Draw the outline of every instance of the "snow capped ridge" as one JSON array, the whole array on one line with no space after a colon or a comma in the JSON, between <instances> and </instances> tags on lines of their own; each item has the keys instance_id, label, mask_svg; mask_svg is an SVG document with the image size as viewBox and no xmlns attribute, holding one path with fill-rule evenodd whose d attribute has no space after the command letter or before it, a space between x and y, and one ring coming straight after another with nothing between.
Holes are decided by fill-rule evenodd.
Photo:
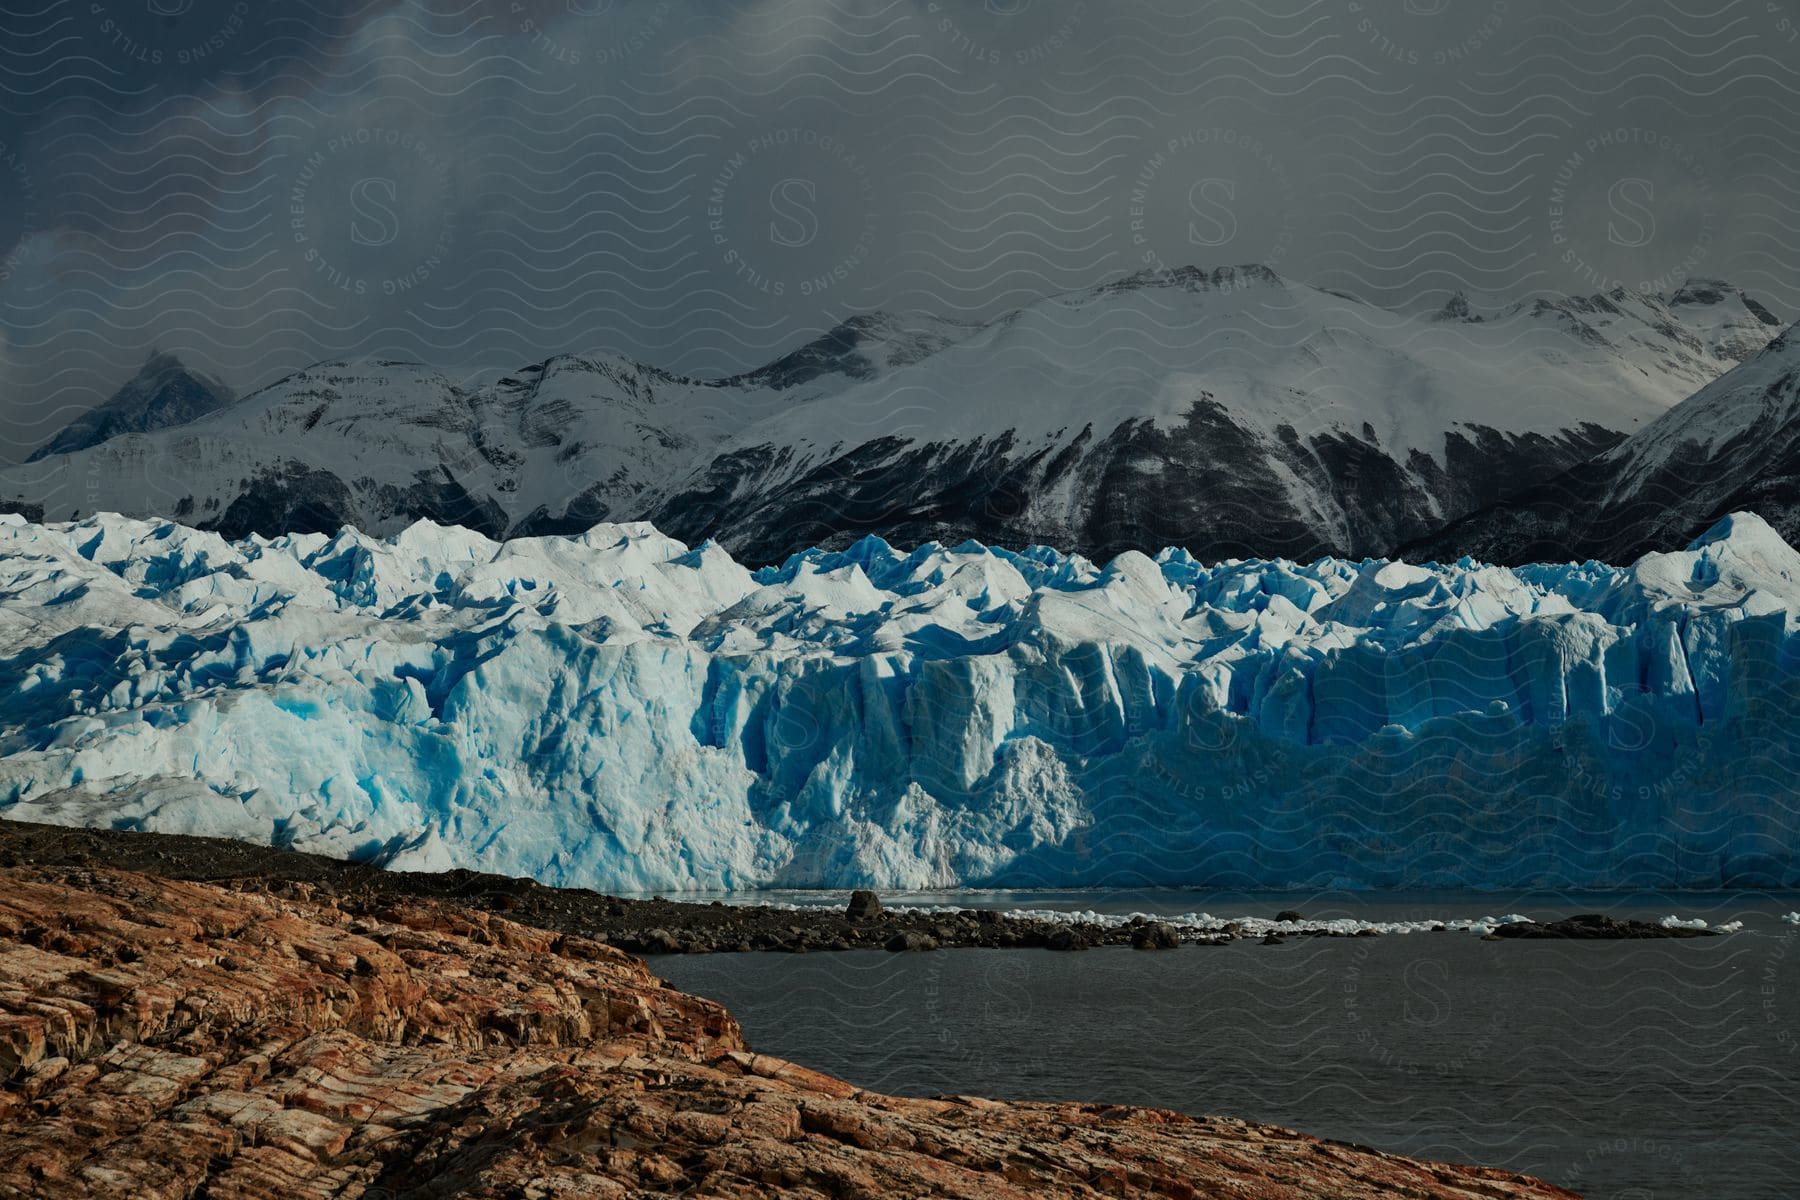
<instances>
[{"instance_id":1,"label":"snow capped ridge","mask_svg":"<svg viewBox=\"0 0 1800 1200\"><path fill-rule=\"evenodd\" d=\"M1678 317L1656 298L1571 298L1541 307L1513 304L1480 321L1436 321L1392 312L1250 267L1152 271L1035 303L895 374L851 385L825 399L780 410L726 438L700 473L678 482L654 513L660 524L683 534L715 529L743 556L785 558L795 539L840 546L870 531L909 541L1047 542L1107 557L1132 545L1190 544L1209 556L1376 552L1446 520L1600 453L1736 363L1712 335L1719 321L1709 308ZM1749 320L1751 340L1767 330L1734 309L1727 323Z\"/></svg>"},{"instance_id":2,"label":"snow capped ridge","mask_svg":"<svg viewBox=\"0 0 1800 1200\"><path fill-rule=\"evenodd\" d=\"M1683 550L1648 555L1633 566L1246 560L1206 564L1185 551L1125 552L1102 564L1045 547L895 546L873 536L750 572L715 542L691 546L639 521L507 541L423 520L380 538L354 530L235 540L177 524L107 515L51 526L0 516L0 814L67 823L220 834L427 869L459 866L622 890L1146 884L1245 886L1791 886L1800 879L1800 556L1757 516L1734 513Z\"/></svg>"},{"instance_id":3,"label":"snow capped ridge","mask_svg":"<svg viewBox=\"0 0 1800 1200\"><path fill-rule=\"evenodd\" d=\"M1046 543L1105 559L1132 547L1184 544L1206 558L1384 554L1608 451L1753 354L1778 332L1766 310L1732 286L1697 279L1667 298L1620 293L1506 304L1467 295L1444 311L1395 312L1249 264L1150 271L1035 301L982 323L893 311L853 314L770 362L724 379L695 379L608 352L552 355L476 386L465 373L380 357L315 364L232 404L106 430L43 467L0 469L0 505L51 521L99 510L172 517L228 535L333 531L346 524L387 534L423 517L501 538L575 534L598 522L648 520L691 543L714 536L741 559L772 563L810 545L840 548L871 532L902 542Z\"/></svg>"}]
</instances>

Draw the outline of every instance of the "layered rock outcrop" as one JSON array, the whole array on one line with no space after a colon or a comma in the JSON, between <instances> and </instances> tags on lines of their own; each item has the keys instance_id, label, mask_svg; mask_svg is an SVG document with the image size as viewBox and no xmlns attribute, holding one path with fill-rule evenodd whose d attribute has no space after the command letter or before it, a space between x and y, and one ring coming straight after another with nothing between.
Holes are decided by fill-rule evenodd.
<instances>
[{"instance_id":1,"label":"layered rock outcrop","mask_svg":"<svg viewBox=\"0 0 1800 1200\"><path fill-rule=\"evenodd\" d=\"M280 896L91 868L17 867L0 874L0 1198L62 1198L441 1197L913 1197L1282 1197L1568 1197L1572 1193L1497 1170L1427 1164L1239 1121L1101 1106L885 1097L747 1049L737 1024L719 1005L666 988L638 961L606 945L439 903L317 896L307 884L279 884Z\"/></svg>"}]
</instances>

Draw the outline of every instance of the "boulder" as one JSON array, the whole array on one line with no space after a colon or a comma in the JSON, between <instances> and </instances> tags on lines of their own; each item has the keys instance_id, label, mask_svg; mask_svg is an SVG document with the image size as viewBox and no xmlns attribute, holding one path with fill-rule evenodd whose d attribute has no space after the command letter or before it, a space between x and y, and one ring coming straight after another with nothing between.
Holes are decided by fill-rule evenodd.
<instances>
[{"instance_id":1,"label":"boulder","mask_svg":"<svg viewBox=\"0 0 1800 1200\"><path fill-rule=\"evenodd\" d=\"M1153 922L1138 927L1132 932L1131 944L1134 949L1145 950L1167 950L1179 948L1181 941L1179 934L1172 926L1162 922Z\"/></svg>"},{"instance_id":2,"label":"boulder","mask_svg":"<svg viewBox=\"0 0 1800 1200\"><path fill-rule=\"evenodd\" d=\"M642 954L674 954L683 953L686 949L685 944L666 929L658 928L648 931L639 937L632 948Z\"/></svg>"}]
</instances>

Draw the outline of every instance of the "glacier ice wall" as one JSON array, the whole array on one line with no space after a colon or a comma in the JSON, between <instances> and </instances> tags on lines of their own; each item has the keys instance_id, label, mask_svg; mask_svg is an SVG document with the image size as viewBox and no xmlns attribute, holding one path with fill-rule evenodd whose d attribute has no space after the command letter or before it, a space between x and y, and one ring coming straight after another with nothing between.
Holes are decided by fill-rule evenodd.
<instances>
[{"instance_id":1,"label":"glacier ice wall","mask_svg":"<svg viewBox=\"0 0 1800 1200\"><path fill-rule=\"evenodd\" d=\"M52 526L0 518L0 817L237 837L417 869L472 868L621 891L868 885L1558 886L1770 886L1800 883L1799 556L1755 516L1732 516L1689 548L1621 567L1250 561L1205 566L1179 551L1123 555L1104 567L1038 547L1019 553L973 544L900 552L875 539L752 573L711 543L691 549L642 524L598 526L581 537L496 541L423 522L384 540L354 532L232 542L178 525L105 516Z\"/></svg>"}]
</instances>

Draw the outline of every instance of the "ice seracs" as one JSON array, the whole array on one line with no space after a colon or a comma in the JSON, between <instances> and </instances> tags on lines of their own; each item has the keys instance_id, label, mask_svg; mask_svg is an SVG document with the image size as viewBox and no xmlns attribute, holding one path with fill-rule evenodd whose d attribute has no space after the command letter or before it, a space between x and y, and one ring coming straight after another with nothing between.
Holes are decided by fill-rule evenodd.
<instances>
[{"instance_id":1,"label":"ice seracs","mask_svg":"<svg viewBox=\"0 0 1800 1200\"><path fill-rule=\"evenodd\" d=\"M224 835L431 870L460 866L617 890L1193 883L1223 886L1791 886L1800 881L1799 555L1756 516L1734 513L1687 549L1648 555L1632 566L1245 560L1206 565L1182 550L1121 554L1105 565L1049 549L929 544L907 552L872 538L751 572L714 543L691 547L641 522L507 542L422 521L383 539L353 531L231 540L178 524L104 516L53 526L0 517L0 815L71 823Z\"/></svg>"}]
</instances>

